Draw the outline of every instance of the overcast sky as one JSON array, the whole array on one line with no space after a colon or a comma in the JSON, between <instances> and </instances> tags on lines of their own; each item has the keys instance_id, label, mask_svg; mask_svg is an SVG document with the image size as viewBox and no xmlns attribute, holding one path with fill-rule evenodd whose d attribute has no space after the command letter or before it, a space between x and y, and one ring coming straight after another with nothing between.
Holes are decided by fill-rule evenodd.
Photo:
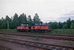
<instances>
[{"instance_id":1,"label":"overcast sky","mask_svg":"<svg viewBox=\"0 0 74 50\"><path fill-rule=\"evenodd\" d=\"M69 17L66 17L70 15L71 15L72 12L72 16L71 18L74 19L74 0L0 0L0 17L5 17L7 15L11 16L10 17L14 15L15 13L19 14L24 13L28 16L29 15L31 15L33 19L34 14L37 13L39 14L37 15L39 15L41 20L45 22L52 21L60 21L61 20L62 22L62 18L64 20L68 18ZM66 15L67 15L67 16L66 16Z\"/></svg>"}]
</instances>

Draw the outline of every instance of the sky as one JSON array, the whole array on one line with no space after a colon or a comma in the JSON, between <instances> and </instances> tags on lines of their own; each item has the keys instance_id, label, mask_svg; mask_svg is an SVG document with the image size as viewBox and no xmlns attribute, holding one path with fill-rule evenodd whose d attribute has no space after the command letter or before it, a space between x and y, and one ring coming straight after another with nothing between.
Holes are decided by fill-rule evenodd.
<instances>
[{"instance_id":1,"label":"sky","mask_svg":"<svg viewBox=\"0 0 74 50\"><path fill-rule=\"evenodd\" d=\"M10 18L11 17L16 13L19 15L23 13L27 15L27 16L30 15L31 15L32 19L34 17L35 13L39 13L38 14L40 18L43 22L56 21L64 21L68 19L70 17L72 19L74 19L74 0L0 0L0 18L3 17L5 17L7 14Z\"/></svg>"}]
</instances>

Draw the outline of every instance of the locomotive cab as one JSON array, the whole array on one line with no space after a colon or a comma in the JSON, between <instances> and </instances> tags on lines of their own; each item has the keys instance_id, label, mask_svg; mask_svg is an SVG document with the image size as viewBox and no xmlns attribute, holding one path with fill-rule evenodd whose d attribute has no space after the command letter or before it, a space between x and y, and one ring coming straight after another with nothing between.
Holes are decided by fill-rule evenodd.
<instances>
[{"instance_id":1,"label":"locomotive cab","mask_svg":"<svg viewBox=\"0 0 74 50\"><path fill-rule=\"evenodd\" d=\"M21 24L21 26L18 26L17 29L19 31L29 31L30 30L28 26L29 25Z\"/></svg>"}]
</instances>

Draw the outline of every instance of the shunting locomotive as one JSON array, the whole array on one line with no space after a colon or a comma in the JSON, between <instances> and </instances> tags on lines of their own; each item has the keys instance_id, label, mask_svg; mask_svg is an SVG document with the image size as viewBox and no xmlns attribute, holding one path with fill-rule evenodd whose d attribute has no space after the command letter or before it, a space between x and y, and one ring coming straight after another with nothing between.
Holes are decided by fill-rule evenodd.
<instances>
[{"instance_id":1,"label":"shunting locomotive","mask_svg":"<svg viewBox=\"0 0 74 50\"><path fill-rule=\"evenodd\" d=\"M43 24L30 26L27 24L24 25L23 23L22 25L17 27L18 32L19 31L32 32L50 32L51 30L51 29L47 24Z\"/></svg>"}]
</instances>

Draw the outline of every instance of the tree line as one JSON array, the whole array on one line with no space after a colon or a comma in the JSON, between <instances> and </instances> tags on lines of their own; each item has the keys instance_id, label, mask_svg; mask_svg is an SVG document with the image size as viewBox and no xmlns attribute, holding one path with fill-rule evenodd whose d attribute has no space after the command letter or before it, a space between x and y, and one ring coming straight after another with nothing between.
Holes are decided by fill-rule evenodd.
<instances>
[{"instance_id":1,"label":"tree line","mask_svg":"<svg viewBox=\"0 0 74 50\"><path fill-rule=\"evenodd\" d=\"M5 19L4 17L3 19L3 16L0 20L0 29L15 29L16 27L21 25L22 24L29 24L27 25L31 26L38 24L36 25L40 24L43 24L43 23L40 19L38 14L36 13L33 19L32 19L30 14L27 18L26 14L23 13L18 16L18 14L16 12L12 18L10 18L7 14ZM53 29L74 29L74 20L71 20L70 18L65 22L52 22L44 23L46 24Z\"/></svg>"},{"instance_id":2,"label":"tree line","mask_svg":"<svg viewBox=\"0 0 74 50\"><path fill-rule=\"evenodd\" d=\"M30 14L27 18L26 14L23 13L18 16L18 14L16 12L12 18L10 18L7 14L5 19L4 17L3 19L3 16L0 20L0 29L15 29L16 27L21 25L22 24L28 24L30 26L37 24L43 23L42 22L39 17L37 13L35 15L33 19L32 19Z\"/></svg>"},{"instance_id":3,"label":"tree line","mask_svg":"<svg viewBox=\"0 0 74 50\"><path fill-rule=\"evenodd\" d=\"M72 20L69 18L70 19L66 19L68 20L64 22L50 22L48 23L51 28L56 29L74 29L74 20Z\"/></svg>"}]
</instances>

